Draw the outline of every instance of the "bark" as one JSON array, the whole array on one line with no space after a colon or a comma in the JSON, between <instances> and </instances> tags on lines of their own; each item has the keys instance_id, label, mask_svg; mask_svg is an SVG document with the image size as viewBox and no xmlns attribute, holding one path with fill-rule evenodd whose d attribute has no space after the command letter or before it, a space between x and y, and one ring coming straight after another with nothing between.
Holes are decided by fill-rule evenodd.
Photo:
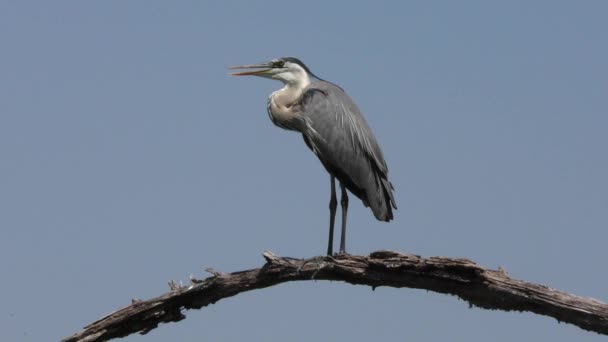
<instances>
[{"instance_id":1,"label":"bark","mask_svg":"<svg viewBox=\"0 0 608 342\"><path fill-rule=\"evenodd\" d=\"M572 295L541 285L510 278L504 270L487 269L467 259L439 257L423 258L419 256L388 251L377 251L368 256L340 255L333 257L316 257L308 259L299 259L277 256L269 252L263 253L267 263L261 268L225 274L211 270L212 276L203 280L191 279L187 286L170 283L171 291L155 298L143 301L134 301L129 305L88 325L81 331L62 341L103 341L136 333L144 334L157 327L159 323L176 322L185 318L183 310L199 309L222 299L247 291L264 288L290 281L307 280L322 280L343 281L351 284L366 285L376 288L380 286L418 288L457 296L474 306L487 309L510 311L527 311L555 318L559 321L572 324L586 330L608 335L608 305L595 299Z\"/></svg>"}]
</instances>

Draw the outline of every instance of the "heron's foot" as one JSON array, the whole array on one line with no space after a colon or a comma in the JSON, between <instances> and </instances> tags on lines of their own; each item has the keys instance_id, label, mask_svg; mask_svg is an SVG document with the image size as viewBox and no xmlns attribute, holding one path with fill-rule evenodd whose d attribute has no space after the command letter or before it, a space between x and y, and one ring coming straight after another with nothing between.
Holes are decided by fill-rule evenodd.
<instances>
[{"instance_id":1,"label":"heron's foot","mask_svg":"<svg viewBox=\"0 0 608 342\"><path fill-rule=\"evenodd\" d=\"M316 256L315 258L313 258L306 260L299 265L296 270L298 272L296 273L301 273L306 265L316 262L317 258Z\"/></svg>"},{"instance_id":2,"label":"heron's foot","mask_svg":"<svg viewBox=\"0 0 608 342\"><path fill-rule=\"evenodd\" d=\"M327 255L322 257L321 256L322 261L327 262L334 262L336 261L335 256Z\"/></svg>"},{"instance_id":3,"label":"heron's foot","mask_svg":"<svg viewBox=\"0 0 608 342\"><path fill-rule=\"evenodd\" d=\"M343 250L339 252L334 255L334 256L338 257L343 256L347 256L351 254L348 253L344 250Z\"/></svg>"},{"instance_id":4,"label":"heron's foot","mask_svg":"<svg viewBox=\"0 0 608 342\"><path fill-rule=\"evenodd\" d=\"M297 268L297 273L301 273L306 265L313 264L317 267L314 268L316 268L311 277L311 279L314 279L318 272L330 262L334 262L337 260L332 256L327 255L325 256L321 256L312 258L305 261Z\"/></svg>"},{"instance_id":5,"label":"heron's foot","mask_svg":"<svg viewBox=\"0 0 608 342\"><path fill-rule=\"evenodd\" d=\"M301 273L306 265L314 263L317 264L325 259L325 257L315 257L308 259L303 262L298 266L297 271L299 273Z\"/></svg>"}]
</instances>

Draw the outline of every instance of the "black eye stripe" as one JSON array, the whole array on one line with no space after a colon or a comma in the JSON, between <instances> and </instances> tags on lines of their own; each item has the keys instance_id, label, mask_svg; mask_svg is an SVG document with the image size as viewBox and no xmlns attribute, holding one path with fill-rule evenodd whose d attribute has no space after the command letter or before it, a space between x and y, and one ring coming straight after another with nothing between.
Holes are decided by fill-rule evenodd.
<instances>
[{"instance_id":1,"label":"black eye stripe","mask_svg":"<svg viewBox=\"0 0 608 342\"><path fill-rule=\"evenodd\" d=\"M275 67L279 68L284 66L284 61L279 61L281 60L273 62L273 67Z\"/></svg>"}]
</instances>

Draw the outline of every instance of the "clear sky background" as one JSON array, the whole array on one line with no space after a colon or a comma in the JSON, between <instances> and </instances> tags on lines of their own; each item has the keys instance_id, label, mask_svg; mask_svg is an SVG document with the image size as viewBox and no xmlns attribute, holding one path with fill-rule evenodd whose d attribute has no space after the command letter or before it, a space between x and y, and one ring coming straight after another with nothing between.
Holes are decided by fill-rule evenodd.
<instances>
[{"instance_id":1,"label":"clear sky background","mask_svg":"<svg viewBox=\"0 0 608 342\"><path fill-rule=\"evenodd\" d=\"M275 128L266 115L266 97L281 84L261 78L229 78L226 67L290 55L300 57L315 73L342 86L353 97L366 116L384 150L399 206L394 223L380 223L357 199L351 201L347 247L350 253L364 254L383 248L429 256L467 257L487 267L503 266L513 277L546 284L565 291L608 301L608 132L608 3L604 1L411 1L393 2L259 1L4 1L0 6L0 341L52 341L68 336L86 324L139 298L144 299L166 292L169 279L186 281L190 273L202 279L208 266L227 273L263 265L262 251L295 257L309 257L325 253L328 216L329 176L297 134ZM184 322L163 325L145 336L130 336L127 341L360 341L385 340L440 341L600 341L606 338L542 316L472 309L454 297L412 289L371 288L337 283L311 281L287 284L242 294L198 311L189 311Z\"/></svg>"}]
</instances>

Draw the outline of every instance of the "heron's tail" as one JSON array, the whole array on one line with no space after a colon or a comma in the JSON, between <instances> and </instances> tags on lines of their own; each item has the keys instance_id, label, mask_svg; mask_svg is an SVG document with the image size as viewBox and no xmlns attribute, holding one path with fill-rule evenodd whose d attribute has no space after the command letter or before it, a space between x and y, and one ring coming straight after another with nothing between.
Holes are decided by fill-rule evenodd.
<instances>
[{"instance_id":1,"label":"heron's tail","mask_svg":"<svg viewBox=\"0 0 608 342\"><path fill-rule=\"evenodd\" d=\"M388 179L376 174L376 191L372 196L368 196L368 202L375 216L378 220L388 222L393 219L393 209L397 209L396 202L394 198L393 191L394 190L393 186Z\"/></svg>"}]
</instances>

